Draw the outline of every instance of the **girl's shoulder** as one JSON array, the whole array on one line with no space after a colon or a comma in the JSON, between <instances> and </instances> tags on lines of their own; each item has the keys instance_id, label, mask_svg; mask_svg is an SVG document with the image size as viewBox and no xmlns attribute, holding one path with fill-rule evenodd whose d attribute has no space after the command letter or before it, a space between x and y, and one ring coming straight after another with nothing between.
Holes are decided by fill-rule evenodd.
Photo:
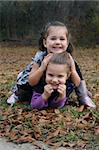
<instances>
[{"instance_id":1,"label":"girl's shoulder","mask_svg":"<svg viewBox=\"0 0 99 150\"><path fill-rule=\"evenodd\" d=\"M36 63L40 64L44 58L47 54L47 51L43 51L39 50L32 59L32 61L36 62Z\"/></svg>"}]
</instances>

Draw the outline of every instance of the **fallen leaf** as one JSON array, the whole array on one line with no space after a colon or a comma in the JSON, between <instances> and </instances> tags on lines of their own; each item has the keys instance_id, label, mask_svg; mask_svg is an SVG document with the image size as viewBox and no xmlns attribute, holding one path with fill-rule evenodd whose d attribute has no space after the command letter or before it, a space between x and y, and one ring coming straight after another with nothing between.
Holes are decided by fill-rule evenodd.
<instances>
[{"instance_id":1,"label":"fallen leaf","mask_svg":"<svg viewBox=\"0 0 99 150\"><path fill-rule=\"evenodd\" d=\"M84 108L84 105L81 105L81 106L77 108L77 112L83 112Z\"/></svg>"},{"instance_id":2,"label":"fallen leaf","mask_svg":"<svg viewBox=\"0 0 99 150\"><path fill-rule=\"evenodd\" d=\"M95 135L99 135L99 126L96 126L94 130L95 130Z\"/></svg>"}]
</instances>

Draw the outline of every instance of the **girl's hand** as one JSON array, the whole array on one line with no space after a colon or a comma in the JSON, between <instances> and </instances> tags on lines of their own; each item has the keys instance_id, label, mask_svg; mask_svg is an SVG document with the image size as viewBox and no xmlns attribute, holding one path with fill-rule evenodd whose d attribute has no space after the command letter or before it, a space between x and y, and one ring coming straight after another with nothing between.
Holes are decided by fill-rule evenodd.
<instances>
[{"instance_id":1,"label":"girl's hand","mask_svg":"<svg viewBox=\"0 0 99 150\"><path fill-rule=\"evenodd\" d=\"M46 56L45 56L41 64L40 68L44 71L45 71L49 61L53 54L51 53L50 53Z\"/></svg>"},{"instance_id":2,"label":"girl's hand","mask_svg":"<svg viewBox=\"0 0 99 150\"><path fill-rule=\"evenodd\" d=\"M50 84L46 84L48 85L45 85L43 95L42 93L42 97L46 100L48 100L48 99L51 95L53 91L53 89L51 85Z\"/></svg>"},{"instance_id":3,"label":"girl's hand","mask_svg":"<svg viewBox=\"0 0 99 150\"><path fill-rule=\"evenodd\" d=\"M58 99L62 99L66 97L66 85L64 84L59 84L57 91L59 92L59 96Z\"/></svg>"}]
</instances>

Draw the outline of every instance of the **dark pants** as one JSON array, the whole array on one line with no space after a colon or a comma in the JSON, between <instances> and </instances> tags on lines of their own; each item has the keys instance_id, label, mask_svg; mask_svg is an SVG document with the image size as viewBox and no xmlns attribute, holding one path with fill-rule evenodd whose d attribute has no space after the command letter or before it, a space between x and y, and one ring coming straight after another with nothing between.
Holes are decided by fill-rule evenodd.
<instances>
[{"instance_id":1,"label":"dark pants","mask_svg":"<svg viewBox=\"0 0 99 150\"><path fill-rule=\"evenodd\" d=\"M15 91L15 95L18 96L19 101L28 101L30 103L32 96L33 92L31 87L28 86L30 85L25 84L27 85L24 85L20 86L22 85L17 85L17 90Z\"/></svg>"}]
</instances>

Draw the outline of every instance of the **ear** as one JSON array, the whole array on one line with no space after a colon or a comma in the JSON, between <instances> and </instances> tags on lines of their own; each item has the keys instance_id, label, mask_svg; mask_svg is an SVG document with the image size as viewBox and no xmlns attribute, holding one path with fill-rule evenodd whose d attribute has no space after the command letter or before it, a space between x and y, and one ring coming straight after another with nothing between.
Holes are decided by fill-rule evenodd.
<instances>
[{"instance_id":1,"label":"ear","mask_svg":"<svg viewBox=\"0 0 99 150\"><path fill-rule=\"evenodd\" d=\"M46 39L43 39L43 44L46 49Z\"/></svg>"}]
</instances>

